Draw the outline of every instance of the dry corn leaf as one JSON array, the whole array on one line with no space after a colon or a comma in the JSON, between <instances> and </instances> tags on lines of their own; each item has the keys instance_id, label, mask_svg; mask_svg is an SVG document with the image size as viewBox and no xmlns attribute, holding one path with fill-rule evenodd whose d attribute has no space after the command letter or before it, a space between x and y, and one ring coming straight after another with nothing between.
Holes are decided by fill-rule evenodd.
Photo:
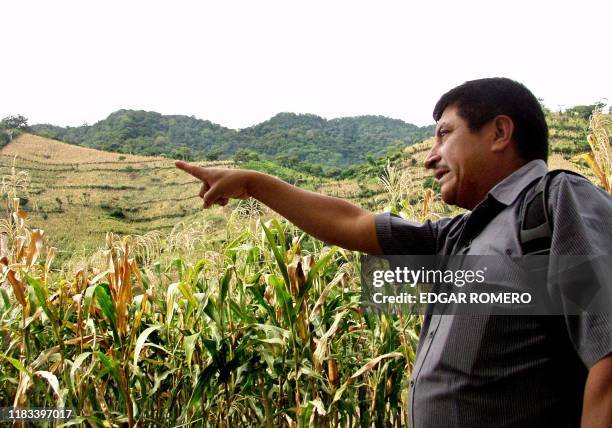
<instances>
[{"instance_id":1,"label":"dry corn leaf","mask_svg":"<svg viewBox=\"0 0 612 428\"><path fill-rule=\"evenodd\" d=\"M13 407L25 407L25 405L27 398L26 394L29 387L31 383L31 380L29 376L22 373L20 373L20 379L14 399L13 403Z\"/></svg>"},{"instance_id":2,"label":"dry corn leaf","mask_svg":"<svg viewBox=\"0 0 612 428\"><path fill-rule=\"evenodd\" d=\"M6 234L2 233L1 235L0 233L0 257L2 257L2 259L6 259L6 263L2 263L8 266L8 260L7 255L8 257L8 238Z\"/></svg>"},{"instance_id":3,"label":"dry corn leaf","mask_svg":"<svg viewBox=\"0 0 612 428\"><path fill-rule=\"evenodd\" d=\"M57 250L55 247L49 247L47 251L47 257L45 263L43 282L45 282L47 277L50 270L50 267L55 257Z\"/></svg>"},{"instance_id":4,"label":"dry corn leaf","mask_svg":"<svg viewBox=\"0 0 612 428\"><path fill-rule=\"evenodd\" d=\"M331 384L335 386L337 386L339 378L337 361L334 359L329 359L327 360L328 372L328 378Z\"/></svg>"},{"instance_id":5,"label":"dry corn leaf","mask_svg":"<svg viewBox=\"0 0 612 428\"><path fill-rule=\"evenodd\" d=\"M316 344L316 348L313 354L313 361L314 361L316 370L320 373L322 366L324 360L327 355L328 351L328 342L330 338L332 338L338 329L343 318L350 310L344 310L336 314L334 321L329 329L325 332L321 338L317 340L315 339Z\"/></svg>"},{"instance_id":6,"label":"dry corn leaf","mask_svg":"<svg viewBox=\"0 0 612 428\"><path fill-rule=\"evenodd\" d=\"M5 255L0 258L0 267L1 273L4 273L8 268L10 262L9 261L8 257ZM0 236L3 237L4 237L4 235Z\"/></svg>"},{"instance_id":7,"label":"dry corn leaf","mask_svg":"<svg viewBox=\"0 0 612 428\"><path fill-rule=\"evenodd\" d=\"M302 267L302 263L296 260L289 265L287 267L289 277L291 286L291 293L294 298L298 296L303 288L305 284L306 280Z\"/></svg>"},{"instance_id":8,"label":"dry corn leaf","mask_svg":"<svg viewBox=\"0 0 612 428\"><path fill-rule=\"evenodd\" d=\"M373 359L363 366L348 379L347 383L350 384L357 378L367 372L375 368L381 361L392 358L403 357L403 354L399 352L392 352L385 354L381 355Z\"/></svg>"},{"instance_id":9,"label":"dry corn leaf","mask_svg":"<svg viewBox=\"0 0 612 428\"><path fill-rule=\"evenodd\" d=\"M18 236L15 240L15 256L16 254L15 260L18 264L22 259L25 255L25 246L26 238L23 236Z\"/></svg>"},{"instance_id":10,"label":"dry corn leaf","mask_svg":"<svg viewBox=\"0 0 612 428\"><path fill-rule=\"evenodd\" d=\"M19 303L25 308L26 307L25 286L23 282L15 276L17 274L12 269L8 272L7 276L12 286L14 294Z\"/></svg>"},{"instance_id":11,"label":"dry corn leaf","mask_svg":"<svg viewBox=\"0 0 612 428\"><path fill-rule=\"evenodd\" d=\"M34 229L30 235L30 239L26 254L26 266L30 267L35 264L39 256L40 252L42 248L43 242L44 231L39 229Z\"/></svg>"},{"instance_id":12,"label":"dry corn leaf","mask_svg":"<svg viewBox=\"0 0 612 428\"><path fill-rule=\"evenodd\" d=\"M328 295L332 288L342 280L346 274L345 272L341 271L334 278L325 288L322 292L317 301L311 312L310 319L311 323L314 319L315 315L318 313L325 302Z\"/></svg>"}]
</instances>

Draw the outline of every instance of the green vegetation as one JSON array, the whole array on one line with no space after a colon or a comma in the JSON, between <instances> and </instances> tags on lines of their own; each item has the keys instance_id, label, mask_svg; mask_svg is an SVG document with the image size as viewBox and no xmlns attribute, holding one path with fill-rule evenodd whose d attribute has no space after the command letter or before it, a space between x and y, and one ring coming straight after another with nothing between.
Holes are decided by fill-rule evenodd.
<instances>
[{"instance_id":1,"label":"green vegetation","mask_svg":"<svg viewBox=\"0 0 612 428\"><path fill-rule=\"evenodd\" d=\"M27 118L21 115L16 115L12 116L8 116L4 118L0 121L0 129L9 130L20 130L24 131L29 129L28 122Z\"/></svg>"},{"instance_id":2,"label":"green vegetation","mask_svg":"<svg viewBox=\"0 0 612 428\"><path fill-rule=\"evenodd\" d=\"M220 126L207 121L185 116L165 116L154 112L119 110L97 124L70 128L63 128L51 125L33 125L33 133L67 142L108 151L148 155L159 155L186 160L207 160L228 159L238 156L240 161L251 160L243 158L254 153L268 160L275 160L285 166L294 166L299 163L309 163L311 168L340 168L366 161L368 155L381 158L392 145L406 146L422 140L432 135L433 127L418 127L401 121L378 116L368 116L327 120L314 115L282 113L261 124L237 131Z\"/></svg>"},{"instance_id":3,"label":"green vegetation","mask_svg":"<svg viewBox=\"0 0 612 428\"><path fill-rule=\"evenodd\" d=\"M28 121L24 116L20 115L16 115L12 116L8 116L4 118L0 121L0 148L1 148L8 144L13 138L18 136L23 132L29 130Z\"/></svg>"},{"instance_id":4,"label":"green vegetation","mask_svg":"<svg viewBox=\"0 0 612 428\"><path fill-rule=\"evenodd\" d=\"M241 168L254 170L274 175L289 183L312 189L314 189L325 181L323 178L302 172L288 167L282 166L271 161L261 160L251 160L244 162L238 162L237 166Z\"/></svg>"},{"instance_id":5,"label":"green vegetation","mask_svg":"<svg viewBox=\"0 0 612 428\"><path fill-rule=\"evenodd\" d=\"M440 184L436 181L434 177L427 177L423 182L423 188L426 189L432 189L434 192L439 193L440 191Z\"/></svg>"},{"instance_id":6,"label":"green vegetation","mask_svg":"<svg viewBox=\"0 0 612 428\"><path fill-rule=\"evenodd\" d=\"M564 112L566 116L571 116L578 117L586 121L588 121L593 111L601 111L606 104L602 102L598 102L590 105L580 105L569 108Z\"/></svg>"},{"instance_id":7,"label":"green vegetation","mask_svg":"<svg viewBox=\"0 0 612 428\"><path fill-rule=\"evenodd\" d=\"M108 215L113 218L119 219L123 219L126 217L124 213L121 209L113 209Z\"/></svg>"},{"instance_id":8,"label":"green vegetation","mask_svg":"<svg viewBox=\"0 0 612 428\"><path fill-rule=\"evenodd\" d=\"M3 130L0 130L0 148L4 147L5 145L9 143L11 138L7 132Z\"/></svg>"}]
</instances>

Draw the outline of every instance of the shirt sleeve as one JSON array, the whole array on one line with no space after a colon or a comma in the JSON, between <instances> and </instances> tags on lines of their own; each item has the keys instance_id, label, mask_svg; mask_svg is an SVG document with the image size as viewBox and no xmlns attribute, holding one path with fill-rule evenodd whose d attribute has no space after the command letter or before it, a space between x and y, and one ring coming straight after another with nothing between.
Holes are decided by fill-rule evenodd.
<instances>
[{"instance_id":1,"label":"shirt sleeve","mask_svg":"<svg viewBox=\"0 0 612 428\"><path fill-rule=\"evenodd\" d=\"M385 255L431 255L438 254L441 246L440 243L448 234L452 227L463 216L458 216L454 218L444 218L436 222L433 222L429 220L422 224L406 220L396 215L389 213L384 213L376 216L375 224L376 226L376 232L380 247Z\"/></svg>"},{"instance_id":2,"label":"shirt sleeve","mask_svg":"<svg viewBox=\"0 0 612 428\"><path fill-rule=\"evenodd\" d=\"M564 308L576 301L576 290L578 290L578 299L583 298L594 303L596 310L565 314L565 323L569 337L576 351L588 369L601 359L612 352L612 281L610 281L610 264L612 253L612 197L583 178L567 174L559 174L551 183L549 197L549 211L552 215L553 233L551 245L551 264L567 266L573 262L580 267L584 280L569 284L567 289L573 289L574 297L565 289L560 293ZM585 263L589 259L593 261Z\"/></svg>"}]
</instances>

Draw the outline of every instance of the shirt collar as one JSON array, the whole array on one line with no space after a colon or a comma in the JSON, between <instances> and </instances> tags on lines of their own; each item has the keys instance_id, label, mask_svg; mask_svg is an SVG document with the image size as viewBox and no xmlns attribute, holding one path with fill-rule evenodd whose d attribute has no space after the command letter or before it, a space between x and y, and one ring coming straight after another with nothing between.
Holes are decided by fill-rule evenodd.
<instances>
[{"instance_id":1,"label":"shirt collar","mask_svg":"<svg viewBox=\"0 0 612 428\"><path fill-rule=\"evenodd\" d=\"M513 203L519 195L530 183L546 174L548 170L546 163L542 159L537 159L529 162L508 176L498 183L489 191L489 195L507 206Z\"/></svg>"}]
</instances>

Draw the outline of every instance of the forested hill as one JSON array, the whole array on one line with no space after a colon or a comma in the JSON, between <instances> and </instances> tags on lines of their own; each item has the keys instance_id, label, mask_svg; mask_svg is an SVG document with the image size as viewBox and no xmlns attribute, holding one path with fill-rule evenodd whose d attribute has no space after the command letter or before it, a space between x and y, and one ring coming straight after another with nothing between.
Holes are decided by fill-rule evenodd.
<instances>
[{"instance_id":1,"label":"forested hill","mask_svg":"<svg viewBox=\"0 0 612 428\"><path fill-rule=\"evenodd\" d=\"M194 117L175 115L167 116L154 112L127 110L119 110L97 124L63 128L46 124L32 125L32 131L37 134L67 142L108 151L146 155L166 155L174 158L215 160L236 157L273 159L285 164L305 162L330 167L342 167L366 161L369 157L376 158L385 155L390 147L410 145L432 135L434 126L421 127L381 116L365 116L328 120L312 114L281 113L264 122L249 128L234 130Z\"/></svg>"}]
</instances>

